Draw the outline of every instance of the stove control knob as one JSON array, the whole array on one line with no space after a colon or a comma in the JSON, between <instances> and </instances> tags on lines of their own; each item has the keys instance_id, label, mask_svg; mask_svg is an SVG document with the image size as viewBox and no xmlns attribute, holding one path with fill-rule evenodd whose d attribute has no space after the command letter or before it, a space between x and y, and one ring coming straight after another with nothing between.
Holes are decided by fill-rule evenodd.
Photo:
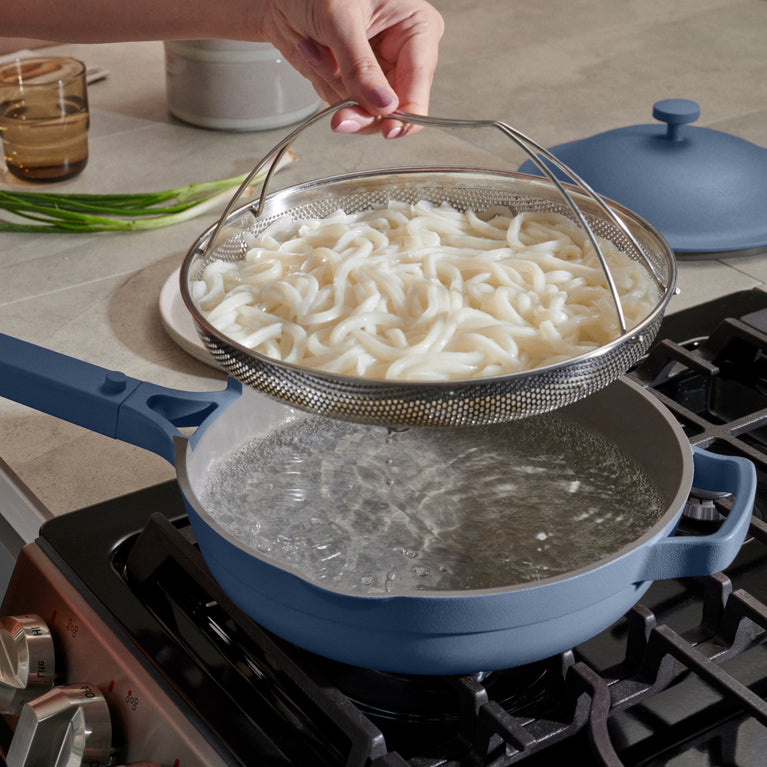
<instances>
[{"instance_id":1,"label":"stove control knob","mask_svg":"<svg viewBox=\"0 0 767 767\"><path fill-rule=\"evenodd\" d=\"M38 615L21 615L0 618L0 713L18 715L24 703L37 697L54 685L54 648L50 629Z\"/></svg>"},{"instance_id":2,"label":"stove control knob","mask_svg":"<svg viewBox=\"0 0 767 767\"><path fill-rule=\"evenodd\" d=\"M6 767L67 767L71 765L87 765L91 767L106 767L112 763L111 733L111 719L105 698L97 688L87 684L74 684L56 687L23 706L6 758Z\"/></svg>"}]
</instances>

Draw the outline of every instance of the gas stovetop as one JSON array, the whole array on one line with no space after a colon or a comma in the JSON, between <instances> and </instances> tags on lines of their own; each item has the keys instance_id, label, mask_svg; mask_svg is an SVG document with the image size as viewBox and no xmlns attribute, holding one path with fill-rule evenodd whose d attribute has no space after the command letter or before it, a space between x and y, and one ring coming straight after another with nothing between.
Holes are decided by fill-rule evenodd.
<instances>
[{"instance_id":1,"label":"gas stovetop","mask_svg":"<svg viewBox=\"0 0 767 767\"><path fill-rule=\"evenodd\" d=\"M351 667L314 656L269 634L239 611L213 581L199 553L174 481L52 520L43 526L38 546L91 602L137 661L176 699L179 709L209 741L226 765L345 765L349 767L501 767L513 764L548 765L575 761L605 765L763 765L767 743L767 655L767 546L765 462L767 407L767 334L767 292L746 291L667 317L649 357L629 375L650 389L677 415L692 443L714 452L747 455L756 465L760 484L749 536L732 566L716 576L656 582L636 607L607 631L564 654L526 667L458 677L407 677ZM718 524L715 514L685 522L681 534ZM710 501L715 512L727 513L727 499Z\"/></svg>"}]
</instances>

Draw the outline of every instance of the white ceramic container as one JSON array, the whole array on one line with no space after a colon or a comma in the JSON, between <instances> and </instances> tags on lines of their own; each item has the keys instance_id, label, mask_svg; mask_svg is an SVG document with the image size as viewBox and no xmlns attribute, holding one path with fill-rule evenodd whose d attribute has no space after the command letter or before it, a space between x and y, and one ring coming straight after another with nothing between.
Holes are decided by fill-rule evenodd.
<instances>
[{"instance_id":1,"label":"white ceramic container","mask_svg":"<svg viewBox=\"0 0 767 767\"><path fill-rule=\"evenodd\" d=\"M320 100L309 81L296 71L273 45L269 44L222 40L165 41L167 98L170 112L180 120L205 128L236 131L252 131L273 129L300 121L320 107Z\"/></svg>"}]
</instances>

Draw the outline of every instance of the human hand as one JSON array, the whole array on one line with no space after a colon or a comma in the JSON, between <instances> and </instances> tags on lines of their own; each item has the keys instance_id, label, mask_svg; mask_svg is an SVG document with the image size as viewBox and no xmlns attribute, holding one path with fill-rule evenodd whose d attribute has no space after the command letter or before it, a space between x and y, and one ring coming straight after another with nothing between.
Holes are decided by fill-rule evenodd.
<instances>
[{"instance_id":1,"label":"human hand","mask_svg":"<svg viewBox=\"0 0 767 767\"><path fill-rule=\"evenodd\" d=\"M279 49L292 65L312 82L319 95L330 104L353 98L360 107L344 107L333 115L331 125L335 131L343 133L368 133L381 131L386 138L393 138L417 131L418 127L384 117L398 109L418 114L427 114L431 85L437 63L439 42L445 26L440 15L426 0L266 0L261 26L263 36Z\"/></svg>"}]
</instances>

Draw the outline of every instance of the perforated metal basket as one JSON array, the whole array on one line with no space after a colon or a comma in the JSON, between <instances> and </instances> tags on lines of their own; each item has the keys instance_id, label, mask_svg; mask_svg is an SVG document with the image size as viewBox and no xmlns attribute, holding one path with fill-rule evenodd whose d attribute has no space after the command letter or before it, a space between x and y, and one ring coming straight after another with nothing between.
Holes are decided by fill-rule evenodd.
<instances>
[{"instance_id":1,"label":"perforated metal basket","mask_svg":"<svg viewBox=\"0 0 767 767\"><path fill-rule=\"evenodd\" d=\"M599 198L591 189L564 185L552 178L539 179L511 172L445 167L376 170L324 178L268 193L268 176L260 201L237 207L240 189L218 223L201 235L187 255L181 270L181 294L195 321L201 339L219 365L240 381L289 405L317 414L363 423L393 426L460 426L498 423L548 412L586 397L611 383L638 361L653 341L675 287L676 267L673 252L658 232L644 220L619 205ZM321 218L341 209L350 214L388 203L391 199L411 203L426 200L437 204L446 202L458 209L480 211L502 204L515 213L527 211L560 213L582 224L594 243L611 287L622 332L614 341L588 353L554 365L488 378L427 383L344 376L276 360L238 344L210 324L193 300L190 285L212 259L242 260L248 247L244 233L257 234L278 218L289 214L293 219ZM619 300L596 238L604 238L646 265L658 285L659 300L641 323L627 331ZM271 163L273 167L299 133L336 107L307 120L270 152L254 170L251 178ZM489 125L514 134L515 140L528 151L529 140L505 124L445 120L407 115L403 118L430 125ZM535 153L546 151L535 145Z\"/></svg>"}]
</instances>

